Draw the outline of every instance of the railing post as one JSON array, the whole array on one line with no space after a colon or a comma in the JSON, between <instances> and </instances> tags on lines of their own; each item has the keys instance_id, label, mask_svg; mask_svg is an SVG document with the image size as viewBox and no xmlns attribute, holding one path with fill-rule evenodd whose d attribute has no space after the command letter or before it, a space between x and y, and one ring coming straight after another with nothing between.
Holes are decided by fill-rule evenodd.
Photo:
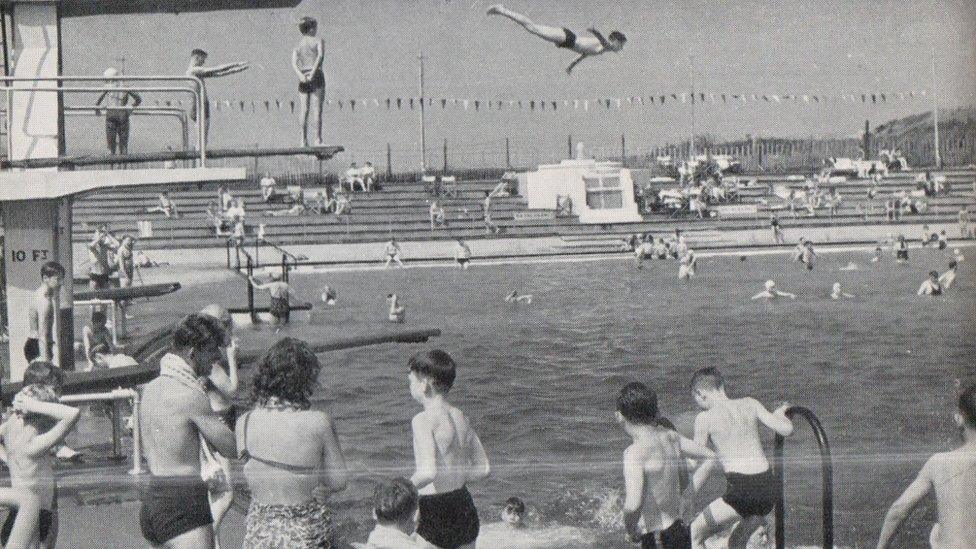
<instances>
[{"instance_id":1,"label":"railing post","mask_svg":"<svg viewBox=\"0 0 976 549\"><path fill-rule=\"evenodd\" d=\"M246 270L248 279L247 286L248 312L249 311L253 325L257 323L257 315L255 310L254 295L254 286L252 282L254 267L250 257L247 260L247 266Z\"/></svg>"},{"instance_id":2,"label":"railing post","mask_svg":"<svg viewBox=\"0 0 976 549\"><path fill-rule=\"evenodd\" d=\"M133 468L128 472L133 475L140 475L142 471L141 468L141 443L140 420L139 418L141 405L139 391L132 390L133 424Z\"/></svg>"},{"instance_id":3,"label":"railing post","mask_svg":"<svg viewBox=\"0 0 976 549\"><path fill-rule=\"evenodd\" d=\"M816 438L821 456L822 492L823 549L833 549L834 545L833 518L833 503L832 458L828 439L821 423L814 413L805 407L793 406L786 411L786 415L791 419L798 415L803 417L810 425ZM774 455L774 474L776 481L777 497L774 511L775 515L775 543L776 549L785 549L785 501L784 486L785 482L784 451L785 438L777 434L775 438Z\"/></svg>"}]
</instances>

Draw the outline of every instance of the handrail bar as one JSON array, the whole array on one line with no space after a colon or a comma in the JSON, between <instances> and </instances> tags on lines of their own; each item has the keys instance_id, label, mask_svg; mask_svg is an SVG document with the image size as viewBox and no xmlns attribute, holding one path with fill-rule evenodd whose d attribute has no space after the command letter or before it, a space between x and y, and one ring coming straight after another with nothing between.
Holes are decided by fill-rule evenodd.
<instances>
[{"instance_id":1,"label":"handrail bar","mask_svg":"<svg viewBox=\"0 0 976 549\"><path fill-rule=\"evenodd\" d=\"M184 75L164 76L160 75L144 76L131 76L121 75L112 77L100 76L67 76L45 77L24 77L0 76L0 82L12 83L23 82L107 82L152 82L167 81L186 82L192 84L195 89L190 89L183 87L174 90L158 89L147 89L127 87L112 87L107 89L89 88L65 88L60 85L55 89L45 88L38 89L17 87L10 89L3 87L7 92L7 98L8 110L11 104L10 91L83 91L95 92L100 91L162 91L187 92L193 94L197 107L197 127L201 168L206 166L206 132L205 128L206 88L202 78L190 75ZM11 148L8 134L8 153Z\"/></svg>"},{"instance_id":2,"label":"handrail bar","mask_svg":"<svg viewBox=\"0 0 976 549\"><path fill-rule=\"evenodd\" d=\"M810 409L800 406L792 406L786 410L786 414L791 420L796 416L802 416L810 425L816 438L820 451L821 459L822 493L823 549L834 549L833 506L833 471L830 447L825 431L819 419ZM776 488L778 492L775 504L775 543L776 549L785 549L785 505L784 484L785 478L784 451L785 437L777 434L775 438L774 455L774 473L776 481Z\"/></svg>"},{"instance_id":3,"label":"handrail bar","mask_svg":"<svg viewBox=\"0 0 976 549\"><path fill-rule=\"evenodd\" d=\"M111 107L115 110L126 110L135 116L166 116L175 118L179 121L181 130L181 138L184 150L189 150L188 118L184 110L179 108L147 106L127 107ZM66 114L87 114L94 113L94 116L99 116L99 111L106 110L106 107L98 106L66 106L64 110ZM0 115L5 115L5 111L0 111Z\"/></svg>"}]
</instances>

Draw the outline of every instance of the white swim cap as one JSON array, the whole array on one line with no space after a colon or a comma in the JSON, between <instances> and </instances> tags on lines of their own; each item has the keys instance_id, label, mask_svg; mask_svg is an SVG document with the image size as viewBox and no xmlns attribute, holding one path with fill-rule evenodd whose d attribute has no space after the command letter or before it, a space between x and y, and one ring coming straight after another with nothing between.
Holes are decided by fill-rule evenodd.
<instances>
[{"instance_id":1,"label":"white swim cap","mask_svg":"<svg viewBox=\"0 0 976 549\"><path fill-rule=\"evenodd\" d=\"M765 283L765 287L768 289L772 289L775 285L775 282L772 280L767 280Z\"/></svg>"},{"instance_id":2,"label":"white swim cap","mask_svg":"<svg viewBox=\"0 0 976 549\"><path fill-rule=\"evenodd\" d=\"M110 67L104 70L103 76L110 78L115 77L119 75L119 70L113 67Z\"/></svg>"},{"instance_id":3,"label":"white swim cap","mask_svg":"<svg viewBox=\"0 0 976 549\"><path fill-rule=\"evenodd\" d=\"M835 282L833 285L833 291L835 292L839 292L841 285L839 282Z\"/></svg>"},{"instance_id":4,"label":"white swim cap","mask_svg":"<svg viewBox=\"0 0 976 549\"><path fill-rule=\"evenodd\" d=\"M961 250L959 248L955 248L957 249L954 249L954 254L958 255L961 254Z\"/></svg>"}]
</instances>

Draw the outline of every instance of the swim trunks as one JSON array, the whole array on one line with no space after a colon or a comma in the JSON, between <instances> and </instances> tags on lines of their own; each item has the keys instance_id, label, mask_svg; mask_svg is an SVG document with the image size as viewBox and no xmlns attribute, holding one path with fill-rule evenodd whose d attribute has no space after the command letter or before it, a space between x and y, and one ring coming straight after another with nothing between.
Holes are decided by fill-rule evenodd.
<instances>
[{"instance_id":1,"label":"swim trunks","mask_svg":"<svg viewBox=\"0 0 976 549\"><path fill-rule=\"evenodd\" d=\"M456 262L460 265L464 265L469 263L470 262L470 258L458 257L460 258L456 258Z\"/></svg>"},{"instance_id":2,"label":"swim trunks","mask_svg":"<svg viewBox=\"0 0 976 549\"><path fill-rule=\"evenodd\" d=\"M765 517L773 510L776 498L774 487L776 483L771 469L762 473L751 475L732 473L726 473L727 487L726 492L722 499L743 518L754 516Z\"/></svg>"},{"instance_id":3,"label":"swim trunks","mask_svg":"<svg viewBox=\"0 0 976 549\"><path fill-rule=\"evenodd\" d=\"M896 255L896 259L901 259L908 260L909 258L908 250L904 250L897 250Z\"/></svg>"},{"instance_id":4,"label":"swim trunks","mask_svg":"<svg viewBox=\"0 0 976 549\"><path fill-rule=\"evenodd\" d=\"M572 49L576 46L577 36L572 31L567 28L562 28L565 34L565 38L563 42L556 46L560 48Z\"/></svg>"},{"instance_id":5,"label":"swim trunks","mask_svg":"<svg viewBox=\"0 0 976 549\"><path fill-rule=\"evenodd\" d=\"M103 289L109 287L110 277L108 273L97 273L91 272L88 277L96 289Z\"/></svg>"},{"instance_id":6,"label":"swim trunks","mask_svg":"<svg viewBox=\"0 0 976 549\"><path fill-rule=\"evenodd\" d=\"M261 504L252 499L248 509L245 524L245 534L243 546L252 549L330 549L337 545L330 511L322 502L314 501L299 505L287 505Z\"/></svg>"},{"instance_id":7,"label":"swim trunks","mask_svg":"<svg viewBox=\"0 0 976 549\"><path fill-rule=\"evenodd\" d=\"M25 341L24 348L24 354L25 358L29 363L40 356L39 340L36 338L29 338Z\"/></svg>"},{"instance_id":8,"label":"swim trunks","mask_svg":"<svg viewBox=\"0 0 976 549\"><path fill-rule=\"evenodd\" d=\"M445 493L419 496L419 518L416 533L432 544L443 549L455 549L473 542L477 539L480 529L478 514L471 496L466 487Z\"/></svg>"},{"instance_id":9,"label":"swim trunks","mask_svg":"<svg viewBox=\"0 0 976 549\"><path fill-rule=\"evenodd\" d=\"M203 526L212 524L213 520L208 499L207 485L201 478L163 477L152 476L145 485L140 486L140 526L143 537L153 545L160 545L176 537Z\"/></svg>"},{"instance_id":10,"label":"swim trunks","mask_svg":"<svg viewBox=\"0 0 976 549\"><path fill-rule=\"evenodd\" d=\"M281 321L288 322L290 310L288 299L287 297L283 298L279 298L271 297L270 314Z\"/></svg>"},{"instance_id":11,"label":"swim trunks","mask_svg":"<svg viewBox=\"0 0 976 549\"><path fill-rule=\"evenodd\" d=\"M306 82L299 82L298 87L300 93L305 94L309 94L324 89L325 85L324 74L320 69L315 72L310 80Z\"/></svg>"},{"instance_id":12,"label":"swim trunks","mask_svg":"<svg viewBox=\"0 0 976 549\"><path fill-rule=\"evenodd\" d=\"M42 509L39 513L38 530L41 542L46 542L52 522L53 514L52 510L46 510ZM4 523L0 532L0 544L6 547L13 529L15 520L18 514L17 508L11 508Z\"/></svg>"},{"instance_id":13,"label":"swim trunks","mask_svg":"<svg viewBox=\"0 0 976 549\"><path fill-rule=\"evenodd\" d=\"M681 520L677 520L665 530L656 531L644 534L641 539L641 549L690 549L692 545L691 541L690 528L686 525Z\"/></svg>"}]
</instances>

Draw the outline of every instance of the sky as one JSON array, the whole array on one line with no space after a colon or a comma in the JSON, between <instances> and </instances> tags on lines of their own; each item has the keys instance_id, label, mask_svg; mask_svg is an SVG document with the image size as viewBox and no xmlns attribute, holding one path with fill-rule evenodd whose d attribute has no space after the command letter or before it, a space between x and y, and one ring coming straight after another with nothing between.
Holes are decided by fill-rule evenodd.
<instances>
[{"instance_id":1,"label":"sky","mask_svg":"<svg viewBox=\"0 0 976 549\"><path fill-rule=\"evenodd\" d=\"M210 52L210 63L248 60L253 66L248 72L209 84L212 98L263 102L295 99L295 77L289 65L291 49L298 37L295 22L306 14L317 18L326 44L325 72L329 99L407 97L418 95L418 53L425 54L427 96L438 98L553 100L671 94L695 89L706 93L793 94L903 92L935 89L941 107L976 104L976 2L916 0L728 1L678 0L673 2L552 0L519 0L506 5L542 23L567 27L582 35L588 26L624 32L630 38L623 52L585 61L570 77L562 71L575 56L524 32L511 21L484 15L489 2L462 0L305 0L296 9L71 18L64 24L65 74L100 74L107 65L122 67L129 74L180 74L185 70L189 49L200 46ZM479 112L435 109L428 113L428 144L439 163L443 140L466 161L497 161L507 136L515 153L542 158L564 154L568 134L602 149L617 150L623 133L632 151L688 137L692 121L689 105L615 111L563 112ZM878 105L697 105L695 131L732 139L751 134L782 136L856 135L867 119L873 124L932 109L930 99L921 99ZM413 111L385 112L385 108L340 112L334 107L327 113L328 141L348 147L344 160L385 157L386 142L405 163L419 160L419 115ZM229 113L215 114L213 138L217 144L280 144L297 141L297 117L287 112Z\"/></svg>"}]
</instances>

